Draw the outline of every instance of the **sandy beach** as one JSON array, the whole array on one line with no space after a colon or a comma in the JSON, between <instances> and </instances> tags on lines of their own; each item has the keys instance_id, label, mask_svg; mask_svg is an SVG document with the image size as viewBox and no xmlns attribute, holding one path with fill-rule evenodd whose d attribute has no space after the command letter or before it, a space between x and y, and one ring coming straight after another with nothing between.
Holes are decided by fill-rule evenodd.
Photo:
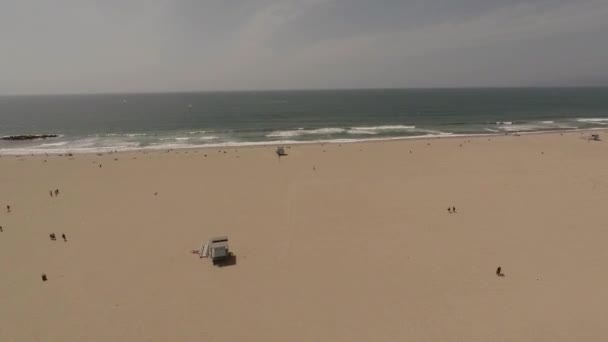
<instances>
[{"instance_id":1,"label":"sandy beach","mask_svg":"<svg viewBox=\"0 0 608 342\"><path fill-rule=\"evenodd\" d=\"M608 141L588 141L586 132L409 140L368 143L291 146L279 161L272 146L60 156L4 156L0 157L0 342L47 341L345 341L599 341L605 339L608 314L608 276L605 272L608 210ZM201 242L217 235L228 235L236 264L215 268L210 261L191 253ZM505 277L494 274L500 265ZM56 233L57 241L49 240L49 233ZM454 206L458 213L448 213L447 208ZM59 188L59 197L48 195Z\"/></svg>"}]
</instances>

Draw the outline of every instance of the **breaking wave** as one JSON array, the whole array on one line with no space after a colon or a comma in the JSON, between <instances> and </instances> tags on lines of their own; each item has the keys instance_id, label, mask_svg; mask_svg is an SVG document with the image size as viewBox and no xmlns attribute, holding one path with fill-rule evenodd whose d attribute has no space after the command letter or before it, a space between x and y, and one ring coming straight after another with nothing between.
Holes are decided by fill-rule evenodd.
<instances>
[{"instance_id":1,"label":"breaking wave","mask_svg":"<svg viewBox=\"0 0 608 342\"><path fill-rule=\"evenodd\" d=\"M329 135L333 134L344 133L346 130L342 128L329 128L311 129L307 129L299 128L301 129L294 130L274 131L266 135L266 137L294 137L306 135Z\"/></svg>"},{"instance_id":2,"label":"breaking wave","mask_svg":"<svg viewBox=\"0 0 608 342\"><path fill-rule=\"evenodd\" d=\"M603 125L608 125L608 118L580 118L576 119L576 121L584 123L589 123Z\"/></svg>"},{"instance_id":3,"label":"breaking wave","mask_svg":"<svg viewBox=\"0 0 608 342\"><path fill-rule=\"evenodd\" d=\"M568 118L560 120L516 121L489 121L485 123L469 124L439 124L423 126L389 124L383 125L355 125L342 127L302 128L279 130L272 131L264 128L241 130L191 130L126 133L101 133L84 136L61 135L49 141L24 141L10 142L0 141L0 154L29 154L102 153L115 151L154 150L186 148L245 146L317 143L333 143L388 140L486 135L499 135L518 132L527 133L562 130L583 129L605 129L608 124L608 118Z\"/></svg>"}]
</instances>

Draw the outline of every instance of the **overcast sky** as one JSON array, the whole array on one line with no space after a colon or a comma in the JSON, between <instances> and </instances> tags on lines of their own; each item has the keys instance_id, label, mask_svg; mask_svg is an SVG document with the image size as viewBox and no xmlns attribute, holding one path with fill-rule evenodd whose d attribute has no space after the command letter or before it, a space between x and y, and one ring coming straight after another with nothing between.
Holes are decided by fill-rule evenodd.
<instances>
[{"instance_id":1,"label":"overcast sky","mask_svg":"<svg viewBox=\"0 0 608 342\"><path fill-rule=\"evenodd\" d=\"M0 94L118 92L327 88L514 86L569 85L608 85L608 0L286 0L0 0Z\"/></svg>"}]
</instances>

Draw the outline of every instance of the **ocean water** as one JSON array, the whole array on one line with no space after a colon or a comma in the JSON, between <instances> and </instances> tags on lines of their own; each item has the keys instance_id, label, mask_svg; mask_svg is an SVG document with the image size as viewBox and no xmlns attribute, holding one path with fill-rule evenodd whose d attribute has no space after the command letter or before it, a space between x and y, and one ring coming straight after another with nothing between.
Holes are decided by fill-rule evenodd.
<instances>
[{"instance_id":1,"label":"ocean water","mask_svg":"<svg viewBox=\"0 0 608 342\"><path fill-rule=\"evenodd\" d=\"M513 88L508 89L408 89L229 92L42 96L0 96L0 136L23 134L60 134L57 138L32 141L0 141L0 154L101 152L119 150L187 148L201 146L233 146L267 144L290 144L321 141L338 142L435 136L490 134L596 128L608 128L608 88Z\"/></svg>"}]
</instances>

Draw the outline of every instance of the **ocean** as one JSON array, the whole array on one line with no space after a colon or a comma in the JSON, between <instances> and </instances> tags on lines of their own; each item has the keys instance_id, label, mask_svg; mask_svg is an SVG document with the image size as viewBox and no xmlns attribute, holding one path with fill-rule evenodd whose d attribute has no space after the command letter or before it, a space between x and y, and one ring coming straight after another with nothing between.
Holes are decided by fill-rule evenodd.
<instances>
[{"instance_id":1,"label":"ocean","mask_svg":"<svg viewBox=\"0 0 608 342\"><path fill-rule=\"evenodd\" d=\"M122 151L144 149L167 149L212 146L235 146L269 144L291 144L311 142L345 142L386 139L528 132L597 128L608 128L608 88L511 88L507 89L387 89L365 90L263 91L184 93L72 95L50 96L0 96L0 136L28 134L58 134L60 137L30 141L0 141L0 154L63 153Z\"/></svg>"}]
</instances>

